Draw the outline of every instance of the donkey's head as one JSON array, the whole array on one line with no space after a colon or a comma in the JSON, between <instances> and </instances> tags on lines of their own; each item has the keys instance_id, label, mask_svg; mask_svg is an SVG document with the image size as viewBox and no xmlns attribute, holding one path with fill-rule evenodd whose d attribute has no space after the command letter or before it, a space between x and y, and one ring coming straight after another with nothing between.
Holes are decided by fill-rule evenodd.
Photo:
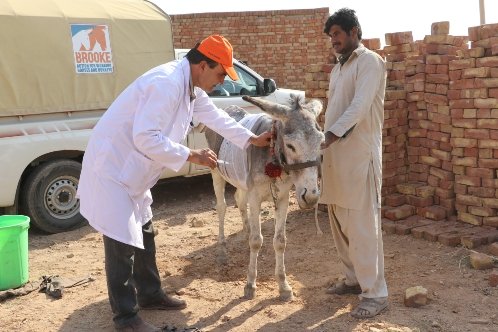
<instances>
[{"instance_id":1,"label":"donkey's head","mask_svg":"<svg viewBox=\"0 0 498 332\"><path fill-rule=\"evenodd\" d=\"M320 145L325 138L316 120L322 109L322 105L320 101L316 100L305 102L304 97L298 96L291 96L291 106L278 104L260 99L244 96L243 99L259 107L276 121L276 138L275 152L277 160L281 163L282 169L289 174L295 186L298 203L301 209L313 208L317 203L320 195L318 182L320 159Z\"/></svg>"}]
</instances>

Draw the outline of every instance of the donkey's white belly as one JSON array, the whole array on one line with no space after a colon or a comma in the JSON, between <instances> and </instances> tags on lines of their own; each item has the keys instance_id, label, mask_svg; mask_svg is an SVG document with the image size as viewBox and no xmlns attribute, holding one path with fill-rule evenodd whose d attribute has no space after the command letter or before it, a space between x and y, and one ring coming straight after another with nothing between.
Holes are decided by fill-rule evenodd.
<instances>
[{"instance_id":1,"label":"donkey's white belly","mask_svg":"<svg viewBox=\"0 0 498 332\"><path fill-rule=\"evenodd\" d=\"M249 170L249 161L247 157L247 152L245 149L241 149L229 141L225 139L222 142L218 155L218 159L225 161L227 163L218 165L219 170L224 179L232 185L236 187L246 190L248 189L247 182L247 178ZM238 122L246 128L252 131L258 121L264 114L248 114Z\"/></svg>"}]
</instances>

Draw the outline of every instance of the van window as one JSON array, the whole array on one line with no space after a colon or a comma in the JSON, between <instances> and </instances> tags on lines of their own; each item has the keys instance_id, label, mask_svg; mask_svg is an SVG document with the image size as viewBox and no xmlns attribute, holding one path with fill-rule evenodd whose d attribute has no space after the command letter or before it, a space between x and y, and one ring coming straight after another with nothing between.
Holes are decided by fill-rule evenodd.
<instances>
[{"instance_id":1,"label":"van window","mask_svg":"<svg viewBox=\"0 0 498 332\"><path fill-rule=\"evenodd\" d=\"M234 64L234 68L238 75L239 79L240 80L234 81L228 76L226 76L224 82L216 87L213 91L209 93L209 96L214 97L219 97L240 96L245 95L254 96L258 95L257 82L256 78L251 75L238 66Z\"/></svg>"}]
</instances>

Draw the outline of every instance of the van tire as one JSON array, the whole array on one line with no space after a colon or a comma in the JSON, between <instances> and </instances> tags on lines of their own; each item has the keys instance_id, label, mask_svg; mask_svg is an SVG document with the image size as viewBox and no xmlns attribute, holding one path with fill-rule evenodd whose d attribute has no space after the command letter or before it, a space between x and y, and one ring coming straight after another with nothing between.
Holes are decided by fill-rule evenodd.
<instances>
[{"instance_id":1,"label":"van tire","mask_svg":"<svg viewBox=\"0 0 498 332\"><path fill-rule=\"evenodd\" d=\"M81 169L81 163L72 160L60 159L43 163L36 167L26 179L24 182L21 200L23 213L29 216L31 220L31 224L37 228L48 233L57 233L72 230L83 226L86 222L79 212L79 199L76 199L76 193L78 186Z\"/></svg>"}]
</instances>

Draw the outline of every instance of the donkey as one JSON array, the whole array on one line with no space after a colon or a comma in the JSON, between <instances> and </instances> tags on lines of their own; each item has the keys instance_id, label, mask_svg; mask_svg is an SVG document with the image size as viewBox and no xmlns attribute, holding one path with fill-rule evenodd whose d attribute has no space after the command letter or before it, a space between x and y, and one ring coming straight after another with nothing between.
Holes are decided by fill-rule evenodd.
<instances>
[{"instance_id":1,"label":"donkey","mask_svg":"<svg viewBox=\"0 0 498 332\"><path fill-rule=\"evenodd\" d=\"M243 99L261 108L265 113L249 114L240 107L232 106L225 109L229 115L256 134L272 130L273 136L271 147L261 148L250 146L245 151L232 144L211 130L206 129L206 136L209 146L218 156L221 161L212 172L213 185L217 201L216 205L219 221L218 243L222 262L226 260L226 245L224 231L224 221L226 206L224 194L226 181L236 187L235 199L244 224L244 229L249 229L250 260L244 294L245 298L251 299L256 296L257 257L263 241L260 222L261 202L272 199L275 205L275 231L273 241L276 262L275 273L279 286L279 292L281 300L288 301L293 298L292 289L287 280L284 262L284 253L286 246L286 234L285 230L290 190L294 184L298 204L301 209L310 209L316 206L320 195L318 181L320 162L320 144L325 138L315 118L322 112L322 103L316 99L305 103L304 97L291 96L291 107L244 95Z\"/></svg>"}]
</instances>

